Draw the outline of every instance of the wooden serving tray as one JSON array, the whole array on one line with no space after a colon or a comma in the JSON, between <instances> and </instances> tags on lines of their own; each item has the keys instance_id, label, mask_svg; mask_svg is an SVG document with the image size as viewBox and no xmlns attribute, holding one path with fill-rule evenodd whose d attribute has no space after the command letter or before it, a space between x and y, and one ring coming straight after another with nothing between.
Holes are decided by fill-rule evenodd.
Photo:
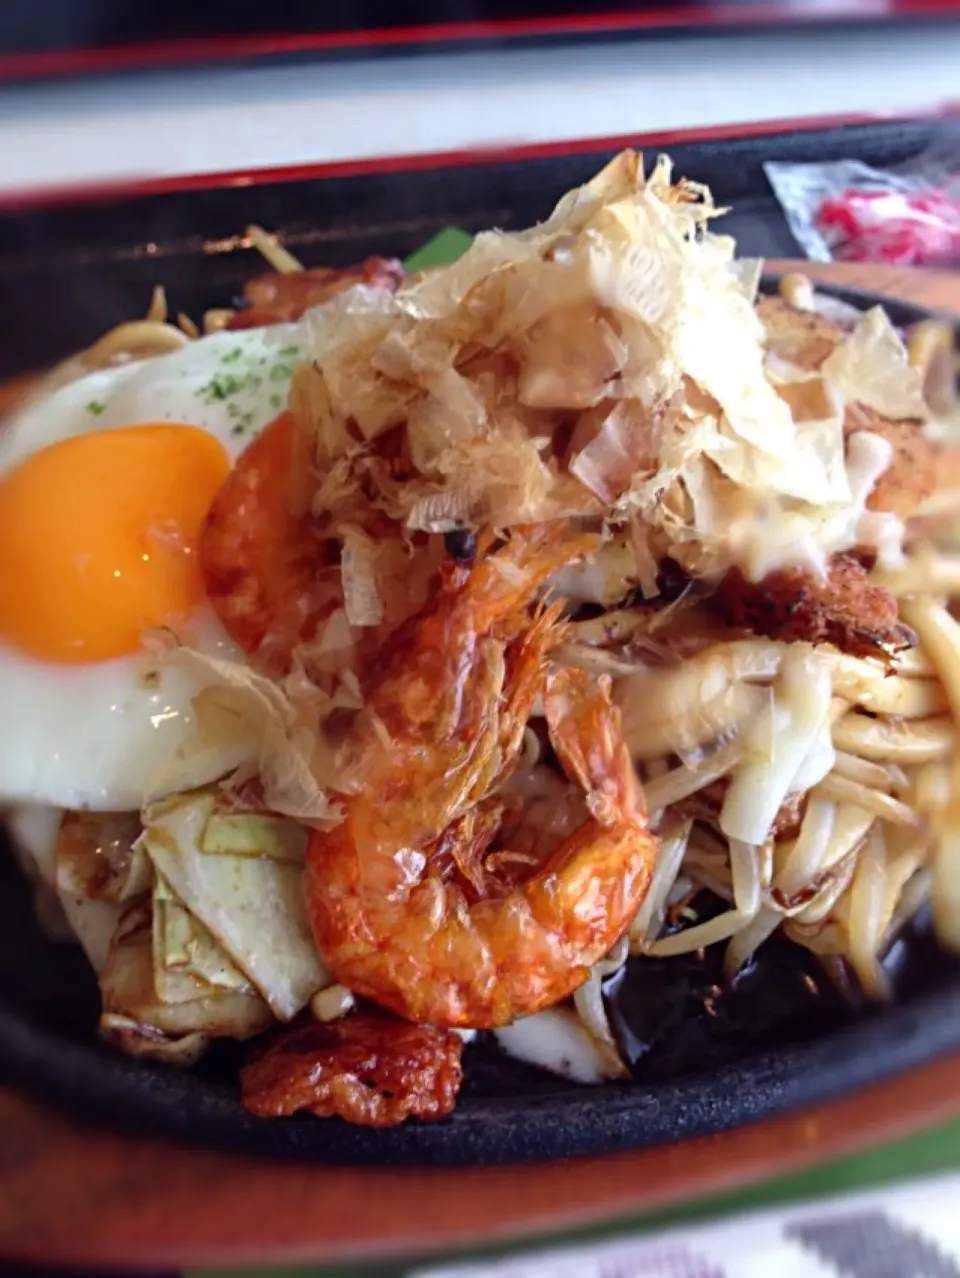
<instances>
[{"instance_id":1,"label":"wooden serving tray","mask_svg":"<svg viewBox=\"0 0 960 1278\"><path fill-rule=\"evenodd\" d=\"M33 1262L157 1270L366 1258L496 1243L551 1230L568 1229L744 1186L903 1136L960 1115L960 1054L956 1054L828 1105L719 1135L650 1149L531 1166L464 1169L365 1169L272 1162L114 1135L86 1127L0 1090L0 1257Z\"/></svg>"}]
</instances>

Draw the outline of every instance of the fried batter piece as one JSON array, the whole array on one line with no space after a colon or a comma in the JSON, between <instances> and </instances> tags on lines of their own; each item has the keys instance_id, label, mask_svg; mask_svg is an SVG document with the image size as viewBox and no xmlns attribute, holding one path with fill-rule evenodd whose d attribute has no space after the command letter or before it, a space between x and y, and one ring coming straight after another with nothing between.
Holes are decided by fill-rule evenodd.
<instances>
[{"instance_id":1,"label":"fried batter piece","mask_svg":"<svg viewBox=\"0 0 960 1278\"><path fill-rule=\"evenodd\" d=\"M295 321L307 310L325 302L335 295L357 284L379 287L395 292L405 274L402 264L396 260L370 256L359 266L348 268L317 268L290 273L270 273L253 278L245 284L244 295L249 305L235 314L228 325L229 329L242 329Z\"/></svg>"},{"instance_id":2,"label":"fried batter piece","mask_svg":"<svg viewBox=\"0 0 960 1278\"><path fill-rule=\"evenodd\" d=\"M724 578L712 602L727 624L786 642L830 643L852 656L888 658L896 652L917 643L912 631L898 620L897 602L887 590L869 584L865 568L852 555L840 554L830 558L827 579L823 581L810 571L790 567L769 574L757 583L749 582L738 569L731 569Z\"/></svg>"},{"instance_id":3,"label":"fried batter piece","mask_svg":"<svg viewBox=\"0 0 960 1278\"><path fill-rule=\"evenodd\" d=\"M784 361L808 371L816 371L845 337L843 329L833 321L817 313L796 308L777 295L760 297L756 305L756 311L765 329L765 345L768 350Z\"/></svg>"},{"instance_id":4,"label":"fried batter piece","mask_svg":"<svg viewBox=\"0 0 960 1278\"><path fill-rule=\"evenodd\" d=\"M268 1047L241 1069L240 1078L244 1108L259 1117L281 1117L306 1109L321 1118L338 1116L350 1123L373 1127L395 1126L409 1117L437 1120L452 1111L462 1080L462 1039L452 1032L411 1024L376 1009L363 1009L328 1024L306 1019L281 1029Z\"/></svg>"}]
</instances>

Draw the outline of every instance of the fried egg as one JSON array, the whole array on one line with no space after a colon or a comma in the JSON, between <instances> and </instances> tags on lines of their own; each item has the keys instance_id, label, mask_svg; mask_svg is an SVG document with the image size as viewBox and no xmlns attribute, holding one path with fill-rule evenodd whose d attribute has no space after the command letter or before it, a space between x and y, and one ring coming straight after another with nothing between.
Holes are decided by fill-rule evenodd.
<instances>
[{"instance_id":1,"label":"fried egg","mask_svg":"<svg viewBox=\"0 0 960 1278\"><path fill-rule=\"evenodd\" d=\"M302 348L302 331L297 324L207 336L165 356L95 372L36 399L0 428L0 695L4 729L0 743L0 805L39 804L65 809L137 810L154 780L192 728L191 700L198 689L194 677L159 663L144 636L164 627L209 655L241 657L206 602L195 551L199 530L214 495L243 447L283 409Z\"/></svg>"}]
</instances>

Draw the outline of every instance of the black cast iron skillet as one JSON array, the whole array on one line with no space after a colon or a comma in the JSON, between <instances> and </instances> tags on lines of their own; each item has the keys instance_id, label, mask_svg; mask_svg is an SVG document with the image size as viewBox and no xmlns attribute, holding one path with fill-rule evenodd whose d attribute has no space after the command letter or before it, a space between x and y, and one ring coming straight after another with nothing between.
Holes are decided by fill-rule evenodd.
<instances>
[{"instance_id":1,"label":"black cast iron skillet","mask_svg":"<svg viewBox=\"0 0 960 1278\"><path fill-rule=\"evenodd\" d=\"M373 1164L419 1163L474 1164L553 1158L649 1145L720 1131L859 1088L960 1046L960 961L937 950L926 920L920 919L886 959L899 994L894 1004L877 1010L840 996L808 957L786 942L772 941L734 989L715 996L719 957L634 962L608 989L608 1004L635 1074L631 1081L590 1088L575 1086L512 1061L482 1040L465 1052L466 1082L456 1111L444 1121L376 1131L307 1118L262 1121L243 1112L235 1079L243 1048L222 1043L192 1072L130 1059L97 1042L97 985L78 948L48 942L34 921L29 892L0 835L0 1079L84 1117L116 1127L278 1157ZM908 303L883 302L896 325L909 326L929 313ZM883 300L856 290L828 290L861 310Z\"/></svg>"}]
</instances>

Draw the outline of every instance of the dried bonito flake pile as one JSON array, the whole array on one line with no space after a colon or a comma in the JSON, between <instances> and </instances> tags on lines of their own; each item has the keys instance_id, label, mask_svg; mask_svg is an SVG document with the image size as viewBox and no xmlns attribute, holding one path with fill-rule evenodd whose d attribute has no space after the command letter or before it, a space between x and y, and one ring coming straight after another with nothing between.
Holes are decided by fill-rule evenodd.
<instances>
[{"instance_id":1,"label":"dried bonito flake pile","mask_svg":"<svg viewBox=\"0 0 960 1278\"><path fill-rule=\"evenodd\" d=\"M653 594L652 560L664 550L696 575L717 574L736 563L754 577L800 554L819 569L828 553L867 541L894 555L895 533L882 516L862 517L866 491L889 459L889 448L860 440L849 462L844 453L845 405L855 401L898 421L925 414L920 381L883 313L875 310L817 371L765 357L763 325L753 306L757 264L734 262L734 241L709 232L716 211L707 190L690 182L672 184L670 162L663 157L647 179L639 156L626 151L583 188L566 195L548 221L524 233L483 233L458 264L403 286L395 295L350 292L309 317L318 362L301 370L294 389L294 410L316 430L318 472L323 475L313 506L325 519L362 522L371 505L409 530L442 531L463 524L503 527L563 518L598 518L613 526L629 522L642 583Z\"/></svg>"},{"instance_id":2,"label":"dried bonito flake pile","mask_svg":"<svg viewBox=\"0 0 960 1278\"><path fill-rule=\"evenodd\" d=\"M774 931L815 953L830 980L880 998L889 992L882 959L905 925L931 900L942 939L960 946L960 815L955 808L960 632L949 602L960 593L954 522L960 503L960 451L950 439L956 401L931 389L931 350L941 354L943 332L900 336L883 311L826 313L808 286L758 300L759 263L737 261L732 239L714 234L711 193L625 151L530 231L483 233L457 264L387 287L362 282L303 315L307 347L285 412L245 451L215 500L199 547L208 598L246 660L213 659L174 643L162 657L203 676L195 736L156 783L139 842L154 869L152 908L116 936L103 974L107 1028L192 1054L217 1033L245 1035L301 1018L254 1059L243 1075L247 1104L261 1115L309 1110L378 1125L448 1112L460 1083L461 1034L490 1029L506 1050L590 1082L627 1073L602 987L625 964L722 945L731 982ZM159 1008L132 1005L152 962ZM204 1005L183 1000L183 972L209 986ZM246 860L242 891L216 857Z\"/></svg>"}]
</instances>

